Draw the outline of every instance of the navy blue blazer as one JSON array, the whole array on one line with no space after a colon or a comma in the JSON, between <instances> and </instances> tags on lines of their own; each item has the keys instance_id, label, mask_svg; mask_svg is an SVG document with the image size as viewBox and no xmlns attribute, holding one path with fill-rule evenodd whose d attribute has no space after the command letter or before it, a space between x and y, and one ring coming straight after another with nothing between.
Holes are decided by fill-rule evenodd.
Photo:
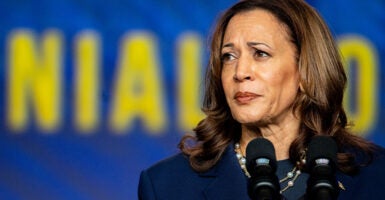
<instances>
[{"instance_id":1,"label":"navy blue blazer","mask_svg":"<svg viewBox=\"0 0 385 200\"><path fill-rule=\"evenodd\" d=\"M159 162L141 173L138 190L138 198L142 200L199 200L203 199L220 200L238 200L249 199L247 192L247 180L240 167L232 146L233 145L229 145L219 162L213 168L206 172L202 173L197 173L191 168L187 157L182 154L179 154ZM369 166L363 167L358 175L354 176L349 176L339 172L337 174L337 180L343 185L338 198L347 200L358 199L363 199L367 200L372 199L385 199L385 153L383 150L376 155L374 160Z\"/></svg>"}]
</instances>

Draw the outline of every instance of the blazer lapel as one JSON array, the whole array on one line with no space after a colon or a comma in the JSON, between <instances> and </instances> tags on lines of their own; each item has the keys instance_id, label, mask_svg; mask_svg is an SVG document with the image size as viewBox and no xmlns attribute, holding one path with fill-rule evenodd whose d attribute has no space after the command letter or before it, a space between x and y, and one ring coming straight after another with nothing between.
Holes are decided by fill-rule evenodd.
<instances>
[{"instance_id":1,"label":"blazer lapel","mask_svg":"<svg viewBox=\"0 0 385 200\"><path fill-rule=\"evenodd\" d=\"M230 144L225 151L221 159L212 169L207 172L200 174L201 177L210 178L212 179L203 192L205 197L209 200L218 199L224 200L225 199L249 199L247 192L247 179L242 170L235 155L234 149L232 145Z\"/></svg>"}]
</instances>

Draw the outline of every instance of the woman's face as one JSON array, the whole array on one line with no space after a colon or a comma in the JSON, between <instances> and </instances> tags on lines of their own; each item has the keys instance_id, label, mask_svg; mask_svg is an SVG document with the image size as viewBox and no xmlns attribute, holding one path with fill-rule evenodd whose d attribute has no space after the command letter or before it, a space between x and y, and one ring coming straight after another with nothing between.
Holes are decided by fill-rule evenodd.
<instances>
[{"instance_id":1,"label":"woman's face","mask_svg":"<svg viewBox=\"0 0 385 200\"><path fill-rule=\"evenodd\" d=\"M294 44L289 41L290 38L284 25L278 21L275 17L267 11L260 9L240 13L234 16L230 21L225 32L221 53L223 66L221 75L223 88L225 93L226 99L235 120L243 124L264 125L274 123L278 123L291 118L293 114L291 109L299 87L299 74L296 59L296 49Z\"/></svg>"}]
</instances>

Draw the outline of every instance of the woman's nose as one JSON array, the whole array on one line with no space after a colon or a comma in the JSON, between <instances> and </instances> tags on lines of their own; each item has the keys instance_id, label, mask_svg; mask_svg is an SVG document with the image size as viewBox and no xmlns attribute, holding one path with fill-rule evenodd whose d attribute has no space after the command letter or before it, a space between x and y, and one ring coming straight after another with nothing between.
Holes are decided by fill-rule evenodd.
<instances>
[{"instance_id":1,"label":"woman's nose","mask_svg":"<svg viewBox=\"0 0 385 200\"><path fill-rule=\"evenodd\" d=\"M253 66L252 66L253 64L251 60L247 58L240 58L237 64L233 79L237 81L254 80Z\"/></svg>"}]
</instances>

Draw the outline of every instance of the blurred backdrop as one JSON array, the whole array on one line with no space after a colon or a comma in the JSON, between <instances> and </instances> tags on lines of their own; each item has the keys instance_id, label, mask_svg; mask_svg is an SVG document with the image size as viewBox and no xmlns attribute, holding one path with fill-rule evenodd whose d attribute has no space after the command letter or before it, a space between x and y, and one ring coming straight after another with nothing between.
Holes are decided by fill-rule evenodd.
<instances>
[{"instance_id":1,"label":"blurred backdrop","mask_svg":"<svg viewBox=\"0 0 385 200\"><path fill-rule=\"evenodd\" d=\"M139 175L141 170L162 159L178 152L177 145L182 135L189 132L203 116L200 110L204 71L208 57L208 37L215 21L221 12L237 0L208 1L204 0L183 1L179 0L55 0L9 0L0 2L0 199L24 200L31 199L137 199L136 193ZM317 8L330 26L345 60L345 66L349 76L345 105L350 118L355 123L354 132L385 147L384 71L385 39L385 0L308 0L310 4Z\"/></svg>"}]
</instances>

